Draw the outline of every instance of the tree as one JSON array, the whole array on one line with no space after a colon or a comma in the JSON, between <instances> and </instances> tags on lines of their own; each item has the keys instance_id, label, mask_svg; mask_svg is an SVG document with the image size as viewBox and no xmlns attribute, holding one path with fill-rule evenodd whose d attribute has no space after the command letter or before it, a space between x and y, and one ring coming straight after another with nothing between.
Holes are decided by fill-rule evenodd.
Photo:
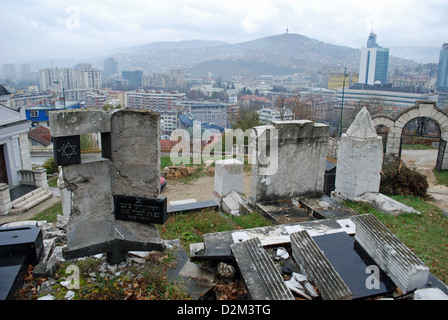
<instances>
[{"instance_id":1,"label":"tree","mask_svg":"<svg viewBox=\"0 0 448 320\"><path fill-rule=\"evenodd\" d=\"M287 98L283 97L283 94L280 94L277 98L275 102L275 108L280 111L281 117L283 121L284 117L284 113L286 109L292 110L295 119L302 120L307 120L316 121L316 115L315 100L313 97L309 97L306 99L301 99L300 93L295 96Z\"/></svg>"},{"instance_id":2,"label":"tree","mask_svg":"<svg viewBox=\"0 0 448 320\"><path fill-rule=\"evenodd\" d=\"M263 125L259 118L259 117L258 113L254 110L248 109L250 110L240 110L237 117L236 118L232 125L232 129L240 129L244 131L253 127Z\"/></svg>"}]
</instances>

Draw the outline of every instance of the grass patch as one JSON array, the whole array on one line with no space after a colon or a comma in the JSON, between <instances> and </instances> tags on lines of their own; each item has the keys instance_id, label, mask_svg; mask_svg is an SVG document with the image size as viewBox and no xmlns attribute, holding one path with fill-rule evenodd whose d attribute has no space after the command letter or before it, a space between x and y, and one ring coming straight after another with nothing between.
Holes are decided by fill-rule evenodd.
<instances>
[{"instance_id":1,"label":"grass patch","mask_svg":"<svg viewBox=\"0 0 448 320\"><path fill-rule=\"evenodd\" d=\"M261 216L257 211L245 216L235 217L212 210L202 210L202 211L184 214L179 214L171 215L164 225L158 225L159 233L162 239L180 239L182 247L189 253L189 245L193 243L203 242L203 235L207 233L219 232L232 230L258 227L272 225L268 220Z\"/></svg>"},{"instance_id":2,"label":"grass patch","mask_svg":"<svg viewBox=\"0 0 448 320\"><path fill-rule=\"evenodd\" d=\"M395 216L388 215L377 211L367 204L348 202L344 204L362 214L370 213L374 215L407 246L428 265L431 273L446 283L448 283L448 255L446 254L448 247L448 218L442 215L442 210L436 206L426 202L418 197L408 196L389 196L392 198L414 208L422 214L409 213L405 213Z\"/></svg>"},{"instance_id":3,"label":"grass patch","mask_svg":"<svg viewBox=\"0 0 448 320\"><path fill-rule=\"evenodd\" d=\"M45 220L48 222L56 222L57 220L57 215L60 214L62 215L62 206L61 202L57 202L57 203L41 212L32 218L32 220L36 220L40 221Z\"/></svg>"},{"instance_id":4,"label":"grass patch","mask_svg":"<svg viewBox=\"0 0 448 320\"><path fill-rule=\"evenodd\" d=\"M48 181L49 188L50 187L56 188L57 186L58 177L56 177L58 176L54 177Z\"/></svg>"},{"instance_id":5,"label":"grass patch","mask_svg":"<svg viewBox=\"0 0 448 320\"><path fill-rule=\"evenodd\" d=\"M440 184L444 185L448 187L448 170L444 170L440 172L435 169L433 171L439 184Z\"/></svg>"}]
</instances>

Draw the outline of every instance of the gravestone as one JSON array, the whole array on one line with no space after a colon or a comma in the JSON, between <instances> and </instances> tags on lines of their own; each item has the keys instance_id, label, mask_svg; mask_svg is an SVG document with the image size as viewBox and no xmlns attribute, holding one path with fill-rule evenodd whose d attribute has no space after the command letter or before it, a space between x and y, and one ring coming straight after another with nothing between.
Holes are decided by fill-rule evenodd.
<instances>
[{"instance_id":1,"label":"gravestone","mask_svg":"<svg viewBox=\"0 0 448 320\"><path fill-rule=\"evenodd\" d=\"M338 151L338 161L336 171L335 192L344 198L351 200L367 192L378 192L380 185L380 173L382 168L383 156L383 151L382 138L377 134L369 113L365 107L358 114L346 134L342 134Z\"/></svg>"},{"instance_id":2,"label":"gravestone","mask_svg":"<svg viewBox=\"0 0 448 320\"><path fill-rule=\"evenodd\" d=\"M329 126L324 124L316 123L306 120L296 120L292 121L273 121L271 125L254 127L254 152L256 156L256 162L252 165L251 188L251 194L248 201L253 207L256 203L276 200L287 199L300 196L322 194L324 185L324 179L329 131Z\"/></svg>"},{"instance_id":3,"label":"gravestone","mask_svg":"<svg viewBox=\"0 0 448 320\"><path fill-rule=\"evenodd\" d=\"M28 270L29 265L34 265L38 264L44 252L43 236L41 229L35 226L22 226L18 227L10 227L0 228L0 300L12 300L16 291L22 287L25 274Z\"/></svg>"},{"instance_id":4,"label":"gravestone","mask_svg":"<svg viewBox=\"0 0 448 320\"><path fill-rule=\"evenodd\" d=\"M226 197L230 192L235 191L240 194L244 194L243 169L243 162L236 159L226 159L224 160L217 160L215 163L215 175L214 182L213 199L220 207L222 204L222 199Z\"/></svg>"},{"instance_id":5,"label":"gravestone","mask_svg":"<svg viewBox=\"0 0 448 320\"><path fill-rule=\"evenodd\" d=\"M70 218L67 227L67 246L64 250L64 257L68 259L106 252L109 263L114 264L124 261L129 250L138 251L165 250L154 223L164 224L167 218L166 197L159 196L160 188L160 116L150 111L134 110L120 110L109 115L101 110L79 110L50 112L50 131L55 140L61 142L58 164L62 164L64 185L72 195ZM76 155L73 146L76 142L73 137L89 133L101 133L102 141L102 158L94 160L72 159Z\"/></svg>"}]
</instances>

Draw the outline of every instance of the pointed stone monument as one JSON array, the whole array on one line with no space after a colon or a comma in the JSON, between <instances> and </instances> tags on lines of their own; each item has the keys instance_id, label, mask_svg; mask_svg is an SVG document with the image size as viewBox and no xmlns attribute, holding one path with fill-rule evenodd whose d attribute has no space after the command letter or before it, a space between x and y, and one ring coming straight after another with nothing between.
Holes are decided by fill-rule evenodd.
<instances>
[{"instance_id":1,"label":"pointed stone monument","mask_svg":"<svg viewBox=\"0 0 448 320\"><path fill-rule=\"evenodd\" d=\"M382 168L383 156L382 138L377 134L368 110L364 107L357 115L354 121L345 134L342 135L338 152L338 159L336 172L335 193L349 200L353 200L367 192L379 192L380 182L380 173Z\"/></svg>"}]
</instances>

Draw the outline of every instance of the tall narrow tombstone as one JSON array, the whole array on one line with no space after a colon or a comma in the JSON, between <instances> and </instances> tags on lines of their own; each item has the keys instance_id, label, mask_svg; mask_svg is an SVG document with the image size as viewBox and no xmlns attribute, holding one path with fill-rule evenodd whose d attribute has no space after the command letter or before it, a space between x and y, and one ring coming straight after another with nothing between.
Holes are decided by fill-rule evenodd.
<instances>
[{"instance_id":1,"label":"tall narrow tombstone","mask_svg":"<svg viewBox=\"0 0 448 320\"><path fill-rule=\"evenodd\" d=\"M380 184L380 174L382 166L383 154L382 138L377 135L369 113L365 107L358 114L346 134L342 135L338 151L338 159L336 171L335 192L345 198L351 200L367 192L378 192Z\"/></svg>"}]
</instances>

